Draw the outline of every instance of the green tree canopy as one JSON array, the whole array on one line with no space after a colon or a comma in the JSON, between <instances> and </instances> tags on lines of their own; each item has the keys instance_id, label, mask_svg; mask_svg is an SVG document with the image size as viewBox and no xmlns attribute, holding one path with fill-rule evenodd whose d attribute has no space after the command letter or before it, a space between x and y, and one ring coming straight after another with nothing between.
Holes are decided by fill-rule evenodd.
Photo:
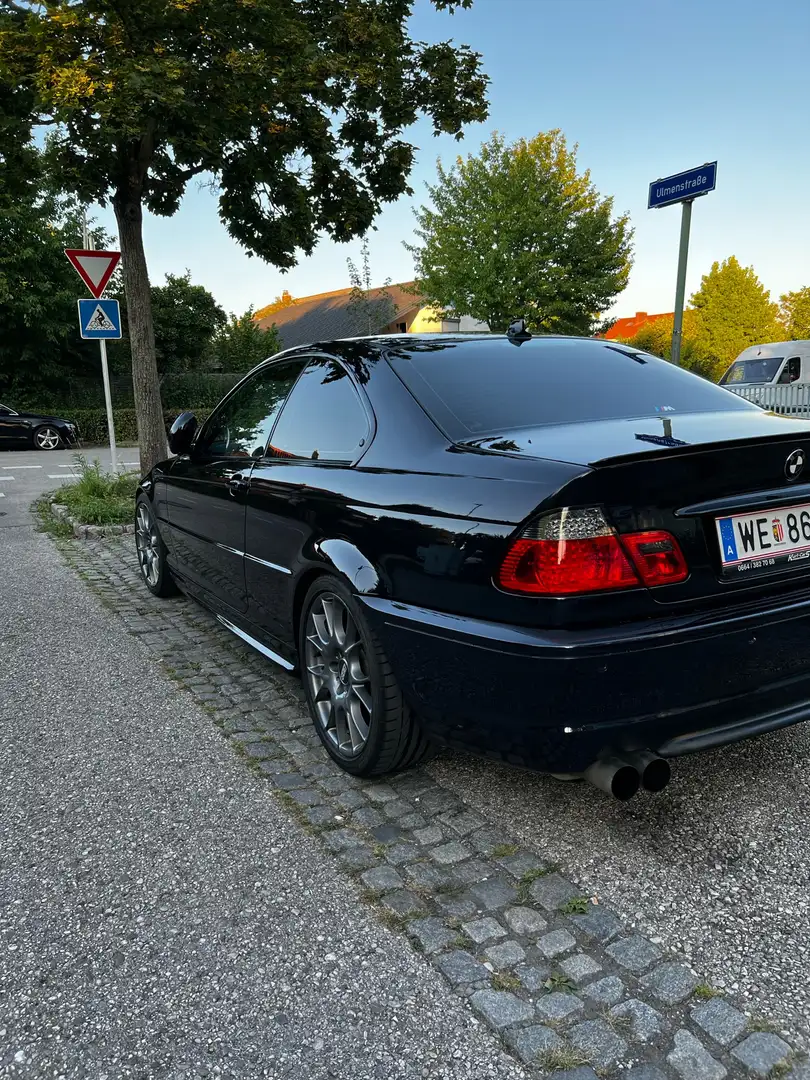
<instances>
[{"instance_id":1,"label":"green tree canopy","mask_svg":"<svg viewBox=\"0 0 810 1080\"><path fill-rule=\"evenodd\" d=\"M432 118L434 130L460 136L463 124L486 118L486 83L476 52L450 42L427 44L411 40L408 31L412 0L143 0L135 4L100 4L93 0L6 0L0 15L0 108L15 121L1 126L20 139L28 126L56 122L53 158L63 186L85 202L111 203L118 221L143 466L147 469L166 453L142 227L143 207L162 215L174 214L190 179L208 173L219 189L219 215L236 241L279 268L292 267L300 250L310 254L320 233L342 241L365 233L382 204L406 192L415 149L401 135L423 113ZM469 6L472 0L431 0L438 10Z\"/></svg>"},{"instance_id":2,"label":"green tree canopy","mask_svg":"<svg viewBox=\"0 0 810 1080\"><path fill-rule=\"evenodd\" d=\"M226 322L225 312L216 302L213 296L203 285L192 285L188 269L184 275L167 274L165 285L151 287L151 297L155 334L157 367L160 374L181 373L210 368L212 343L215 334Z\"/></svg>"},{"instance_id":3,"label":"green tree canopy","mask_svg":"<svg viewBox=\"0 0 810 1080\"><path fill-rule=\"evenodd\" d=\"M698 320L694 310L688 307L684 312L682 332L681 367L711 378L712 366L705 355L699 336ZM638 349L669 360L671 356L671 348L674 319L673 315L667 315L646 324L631 338L627 339L627 343Z\"/></svg>"},{"instance_id":4,"label":"green tree canopy","mask_svg":"<svg viewBox=\"0 0 810 1080\"><path fill-rule=\"evenodd\" d=\"M213 360L218 368L225 372L246 372L262 361L275 354L280 348L280 342L275 325L266 330L257 325L252 306L241 316L231 314L226 322L218 330L212 343Z\"/></svg>"},{"instance_id":5,"label":"green tree canopy","mask_svg":"<svg viewBox=\"0 0 810 1080\"><path fill-rule=\"evenodd\" d=\"M691 298L690 302L696 317L696 336L710 376L717 381L732 361L749 345L781 339L785 333L779 322L779 310L751 267L743 267L733 255L721 263L715 262L709 273L703 276L700 288Z\"/></svg>"},{"instance_id":6,"label":"green tree canopy","mask_svg":"<svg viewBox=\"0 0 810 1080\"><path fill-rule=\"evenodd\" d=\"M780 314L788 339L795 340L810 339L810 286L805 286L798 290L780 296Z\"/></svg>"},{"instance_id":7,"label":"green tree canopy","mask_svg":"<svg viewBox=\"0 0 810 1080\"><path fill-rule=\"evenodd\" d=\"M614 217L612 198L601 198L591 182L589 172L577 173L576 146L569 150L563 133L556 129L511 143L495 132L476 155L458 158L449 171L438 162L438 184L427 186L432 204L416 210L418 244L407 246L414 256L420 293L451 318L469 315L502 332L514 317L524 317L530 329L566 333L590 333L599 317L626 286L630 268L632 231L626 215Z\"/></svg>"}]
</instances>

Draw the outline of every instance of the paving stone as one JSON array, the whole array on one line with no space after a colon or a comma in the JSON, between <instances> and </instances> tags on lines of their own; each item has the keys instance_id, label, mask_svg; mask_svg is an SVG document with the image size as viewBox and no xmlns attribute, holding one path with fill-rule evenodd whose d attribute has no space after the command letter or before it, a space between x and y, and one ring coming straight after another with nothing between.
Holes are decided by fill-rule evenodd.
<instances>
[{"instance_id":1,"label":"paving stone","mask_svg":"<svg viewBox=\"0 0 810 1080\"><path fill-rule=\"evenodd\" d=\"M477 858L473 858L453 866L452 870L454 879L459 885L468 886L472 884L476 884L488 878L491 872L491 867L485 862Z\"/></svg>"},{"instance_id":2,"label":"paving stone","mask_svg":"<svg viewBox=\"0 0 810 1080\"><path fill-rule=\"evenodd\" d=\"M583 1002L573 994L556 991L542 996L536 1002L536 1011L544 1021L559 1022L583 1012Z\"/></svg>"},{"instance_id":3,"label":"paving stone","mask_svg":"<svg viewBox=\"0 0 810 1080\"><path fill-rule=\"evenodd\" d=\"M411 812L400 819L399 824L401 828L409 830L419 830L428 827L427 819L421 814L415 812Z\"/></svg>"},{"instance_id":4,"label":"paving stone","mask_svg":"<svg viewBox=\"0 0 810 1080\"><path fill-rule=\"evenodd\" d=\"M535 937L547 928L547 921L531 907L518 906L509 908L503 914L504 919L511 930L518 935Z\"/></svg>"},{"instance_id":5,"label":"paving stone","mask_svg":"<svg viewBox=\"0 0 810 1080\"><path fill-rule=\"evenodd\" d=\"M287 773L277 775L275 782L277 786L283 790L292 790L298 788L303 788L307 786L307 781L304 777L297 773Z\"/></svg>"},{"instance_id":6,"label":"paving stone","mask_svg":"<svg viewBox=\"0 0 810 1080\"><path fill-rule=\"evenodd\" d=\"M517 897L517 889L498 878L491 879L482 881L470 888L469 892L483 910L496 910L514 902Z\"/></svg>"},{"instance_id":7,"label":"paving stone","mask_svg":"<svg viewBox=\"0 0 810 1080\"><path fill-rule=\"evenodd\" d=\"M634 935L622 939L607 947L606 952L621 966L635 973L640 973L650 966L653 962L661 957L662 951L659 947L641 935Z\"/></svg>"},{"instance_id":8,"label":"paving stone","mask_svg":"<svg viewBox=\"0 0 810 1080\"><path fill-rule=\"evenodd\" d=\"M560 962L560 968L567 977L578 986L601 970L601 965L592 957L584 953L578 953Z\"/></svg>"},{"instance_id":9,"label":"paving stone","mask_svg":"<svg viewBox=\"0 0 810 1080\"><path fill-rule=\"evenodd\" d=\"M529 1027L514 1029L506 1033L506 1042L524 1063L531 1064L537 1059L539 1055L551 1050L560 1049L563 1045L563 1041L554 1031L543 1025L533 1025Z\"/></svg>"},{"instance_id":10,"label":"paving stone","mask_svg":"<svg viewBox=\"0 0 810 1080\"><path fill-rule=\"evenodd\" d=\"M385 894L381 901L382 905L394 914L404 916L411 916L418 913L426 913L425 904L414 894L405 889L399 889Z\"/></svg>"},{"instance_id":11,"label":"paving stone","mask_svg":"<svg viewBox=\"0 0 810 1080\"><path fill-rule=\"evenodd\" d=\"M691 1014L692 1018L711 1038L724 1047L729 1045L741 1036L747 1025L746 1016L722 998L716 997L702 1003L694 1008Z\"/></svg>"},{"instance_id":12,"label":"paving stone","mask_svg":"<svg viewBox=\"0 0 810 1080\"><path fill-rule=\"evenodd\" d=\"M391 864L397 866L401 866L414 861L420 857L420 849L414 844L406 842L391 845L385 852L385 859Z\"/></svg>"},{"instance_id":13,"label":"paving stone","mask_svg":"<svg viewBox=\"0 0 810 1080\"><path fill-rule=\"evenodd\" d=\"M556 873L550 873L534 881L530 887L529 891L532 898L547 910L556 912L558 908L568 900L579 895L579 891L569 882Z\"/></svg>"},{"instance_id":14,"label":"paving stone","mask_svg":"<svg viewBox=\"0 0 810 1080\"><path fill-rule=\"evenodd\" d=\"M625 995L625 986L622 980L617 976L611 975L594 982L583 988L583 994L589 999L600 1005L614 1005Z\"/></svg>"},{"instance_id":15,"label":"paving stone","mask_svg":"<svg viewBox=\"0 0 810 1080\"><path fill-rule=\"evenodd\" d=\"M506 932L502 926L493 918L484 918L464 923L462 928L467 935L479 945L506 936Z\"/></svg>"},{"instance_id":16,"label":"paving stone","mask_svg":"<svg viewBox=\"0 0 810 1080\"><path fill-rule=\"evenodd\" d=\"M581 1066L570 1070L556 1071L552 1074L553 1080L600 1080L596 1072L588 1066Z\"/></svg>"},{"instance_id":17,"label":"paving stone","mask_svg":"<svg viewBox=\"0 0 810 1080\"><path fill-rule=\"evenodd\" d=\"M369 870L362 874L360 880L366 888L385 891L403 888L405 884L400 874L392 866L382 865Z\"/></svg>"},{"instance_id":18,"label":"paving stone","mask_svg":"<svg viewBox=\"0 0 810 1080\"><path fill-rule=\"evenodd\" d=\"M306 788L302 789L296 789L289 792L290 796L294 801L300 805L310 807L316 806L323 803L323 799L320 793L311 788Z\"/></svg>"},{"instance_id":19,"label":"paving stone","mask_svg":"<svg viewBox=\"0 0 810 1080\"><path fill-rule=\"evenodd\" d=\"M653 1066L647 1065L638 1065L623 1073L624 1080L668 1080L667 1076L659 1069Z\"/></svg>"},{"instance_id":20,"label":"paving stone","mask_svg":"<svg viewBox=\"0 0 810 1080\"><path fill-rule=\"evenodd\" d=\"M330 825L334 823L334 813L332 808L327 805L321 804L312 807L307 810L305 816L308 822L312 825L318 827L322 827L326 825Z\"/></svg>"},{"instance_id":21,"label":"paving stone","mask_svg":"<svg viewBox=\"0 0 810 1080\"><path fill-rule=\"evenodd\" d=\"M243 744L242 748L245 754L253 759L258 760L270 759L277 757L277 751L273 743L267 742L251 742Z\"/></svg>"},{"instance_id":22,"label":"paving stone","mask_svg":"<svg viewBox=\"0 0 810 1080\"><path fill-rule=\"evenodd\" d=\"M538 939L537 946L539 950L546 958L551 959L564 954L572 949L576 946L576 939L567 930L561 929L548 933Z\"/></svg>"},{"instance_id":23,"label":"paving stone","mask_svg":"<svg viewBox=\"0 0 810 1080\"><path fill-rule=\"evenodd\" d=\"M424 952L430 954L437 952L451 943L456 935L438 918L430 917L412 921L408 928L408 934L420 943Z\"/></svg>"},{"instance_id":24,"label":"paving stone","mask_svg":"<svg viewBox=\"0 0 810 1080\"><path fill-rule=\"evenodd\" d=\"M371 833L375 841L384 844L389 844L398 841L402 834L401 830L398 826L389 824L383 824L372 829Z\"/></svg>"},{"instance_id":25,"label":"paving stone","mask_svg":"<svg viewBox=\"0 0 810 1080\"><path fill-rule=\"evenodd\" d=\"M333 830L323 834L323 843L331 850L336 852L350 847L359 846L363 843L359 836L351 830L346 828Z\"/></svg>"},{"instance_id":26,"label":"paving stone","mask_svg":"<svg viewBox=\"0 0 810 1080\"><path fill-rule=\"evenodd\" d=\"M569 1042L586 1055L595 1068L607 1068L619 1061L627 1052L628 1046L625 1040L615 1033L605 1020L586 1020L574 1026L568 1034Z\"/></svg>"},{"instance_id":27,"label":"paving stone","mask_svg":"<svg viewBox=\"0 0 810 1080\"><path fill-rule=\"evenodd\" d=\"M551 968L540 965L521 965L516 968L514 973L526 990L533 993L541 990L551 974Z\"/></svg>"},{"instance_id":28,"label":"paving stone","mask_svg":"<svg viewBox=\"0 0 810 1080\"><path fill-rule=\"evenodd\" d=\"M375 783L366 786L365 791L366 798L371 802L380 804L386 802L394 800L398 796L390 785L382 783Z\"/></svg>"},{"instance_id":29,"label":"paving stone","mask_svg":"<svg viewBox=\"0 0 810 1080\"><path fill-rule=\"evenodd\" d=\"M778 1035L768 1032L754 1032L745 1039L732 1051L732 1055L744 1065L749 1071L757 1076L766 1077L774 1068L788 1059L791 1054L791 1048Z\"/></svg>"},{"instance_id":30,"label":"paving stone","mask_svg":"<svg viewBox=\"0 0 810 1080\"><path fill-rule=\"evenodd\" d=\"M657 999L668 1005L674 1005L683 1001L690 996L698 981L696 977L685 965L670 961L661 964L642 979L642 985L649 989Z\"/></svg>"},{"instance_id":31,"label":"paving stone","mask_svg":"<svg viewBox=\"0 0 810 1080\"><path fill-rule=\"evenodd\" d=\"M500 1030L528 1020L533 1017L533 1009L531 1004L520 999L510 992L490 990L481 990L474 993L470 1000L473 1007L490 1025Z\"/></svg>"},{"instance_id":32,"label":"paving stone","mask_svg":"<svg viewBox=\"0 0 810 1080\"><path fill-rule=\"evenodd\" d=\"M343 792L337 796L336 803L343 809L347 811L352 811L366 804L363 796L360 792L353 790L343 791ZM327 790L323 782L321 786L323 790Z\"/></svg>"},{"instance_id":33,"label":"paving stone","mask_svg":"<svg viewBox=\"0 0 810 1080\"><path fill-rule=\"evenodd\" d=\"M594 906L587 914L570 916L571 920L580 931L602 943L606 943L623 931L624 926L620 919L611 911L601 906Z\"/></svg>"},{"instance_id":34,"label":"paving stone","mask_svg":"<svg viewBox=\"0 0 810 1080\"><path fill-rule=\"evenodd\" d=\"M810 1080L810 1062L804 1061L791 1070L785 1079L786 1080Z\"/></svg>"},{"instance_id":35,"label":"paving stone","mask_svg":"<svg viewBox=\"0 0 810 1080\"><path fill-rule=\"evenodd\" d=\"M403 870L404 875L412 884L435 893L439 889L447 885L447 877L446 872L430 864L416 862L406 866Z\"/></svg>"},{"instance_id":36,"label":"paving stone","mask_svg":"<svg viewBox=\"0 0 810 1080\"><path fill-rule=\"evenodd\" d=\"M489 947L485 950L486 958L498 969L508 969L522 962L526 955L525 951L516 941L508 940Z\"/></svg>"},{"instance_id":37,"label":"paving stone","mask_svg":"<svg viewBox=\"0 0 810 1080\"><path fill-rule=\"evenodd\" d=\"M468 952L460 950L456 950L449 953L439 956L436 962L438 967L454 986L458 986L479 983L483 981L489 982L492 973Z\"/></svg>"},{"instance_id":38,"label":"paving stone","mask_svg":"<svg viewBox=\"0 0 810 1080\"><path fill-rule=\"evenodd\" d=\"M466 836L485 826L482 818L474 812L468 810L464 810L458 813L452 813L442 814L439 820L457 835L462 836Z\"/></svg>"},{"instance_id":39,"label":"paving stone","mask_svg":"<svg viewBox=\"0 0 810 1080\"><path fill-rule=\"evenodd\" d=\"M727 1074L726 1068L712 1056L700 1041L687 1030L682 1029L675 1033L673 1050L667 1055L667 1061L679 1074L685 1080L722 1080Z\"/></svg>"},{"instance_id":40,"label":"paving stone","mask_svg":"<svg viewBox=\"0 0 810 1080\"><path fill-rule=\"evenodd\" d=\"M515 854L496 859L496 862L509 872L515 879L520 879L530 872L546 868L548 865L536 856L526 852L519 852Z\"/></svg>"},{"instance_id":41,"label":"paving stone","mask_svg":"<svg viewBox=\"0 0 810 1080\"><path fill-rule=\"evenodd\" d=\"M469 857L471 853L465 845L456 841L452 841L435 848L430 852L431 858L441 865L452 865L460 862Z\"/></svg>"},{"instance_id":42,"label":"paving stone","mask_svg":"<svg viewBox=\"0 0 810 1080\"><path fill-rule=\"evenodd\" d=\"M452 892L451 894L442 894L436 895L434 899L440 908L450 917L462 919L470 919L477 914L477 908L475 903L468 895L461 896Z\"/></svg>"},{"instance_id":43,"label":"paving stone","mask_svg":"<svg viewBox=\"0 0 810 1080\"><path fill-rule=\"evenodd\" d=\"M369 869L377 864L378 861L371 850L364 846L346 848L338 853L338 858L342 866L350 872L355 872Z\"/></svg>"},{"instance_id":44,"label":"paving stone","mask_svg":"<svg viewBox=\"0 0 810 1080\"><path fill-rule=\"evenodd\" d=\"M430 826L413 831L414 840L421 845L432 845L440 843L444 838L443 831L436 826Z\"/></svg>"},{"instance_id":45,"label":"paving stone","mask_svg":"<svg viewBox=\"0 0 810 1080\"><path fill-rule=\"evenodd\" d=\"M373 829L382 825L384 821L382 814L374 807L363 806L354 812L352 816L352 822L357 825L369 829Z\"/></svg>"},{"instance_id":46,"label":"paving stone","mask_svg":"<svg viewBox=\"0 0 810 1080\"><path fill-rule=\"evenodd\" d=\"M631 999L614 1007L610 1011L613 1016L619 1018L625 1018L629 1023L630 1032L634 1039L643 1042L648 1042L655 1038L663 1029L663 1019L660 1013L648 1004L638 999Z\"/></svg>"}]
</instances>

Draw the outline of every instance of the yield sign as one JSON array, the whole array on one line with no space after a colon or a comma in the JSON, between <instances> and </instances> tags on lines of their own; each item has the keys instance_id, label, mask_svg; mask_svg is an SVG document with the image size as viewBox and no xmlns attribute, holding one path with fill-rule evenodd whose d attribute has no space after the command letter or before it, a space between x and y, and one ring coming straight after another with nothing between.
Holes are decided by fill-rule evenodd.
<instances>
[{"instance_id":1,"label":"yield sign","mask_svg":"<svg viewBox=\"0 0 810 1080\"><path fill-rule=\"evenodd\" d=\"M89 289L94 298L101 297L120 258L120 252L76 249L66 249L65 254Z\"/></svg>"}]
</instances>

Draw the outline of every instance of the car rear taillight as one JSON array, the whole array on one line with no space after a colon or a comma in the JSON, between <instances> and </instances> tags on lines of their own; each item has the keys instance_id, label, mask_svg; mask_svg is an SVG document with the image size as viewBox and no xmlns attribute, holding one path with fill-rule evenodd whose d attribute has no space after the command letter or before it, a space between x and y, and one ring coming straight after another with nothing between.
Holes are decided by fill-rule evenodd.
<instances>
[{"instance_id":1,"label":"car rear taillight","mask_svg":"<svg viewBox=\"0 0 810 1080\"><path fill-rule=\"evenodd\" d=\"M532 595L561 596L644 586L651 587L683 581L688 575L688 568L675 538L668 533L660 531L646 531L619 536L610 526L600 508L564 508L545 515L529 525L513 543L498 573L498 584L506 590Z\"/></svg>"}]
</instances>

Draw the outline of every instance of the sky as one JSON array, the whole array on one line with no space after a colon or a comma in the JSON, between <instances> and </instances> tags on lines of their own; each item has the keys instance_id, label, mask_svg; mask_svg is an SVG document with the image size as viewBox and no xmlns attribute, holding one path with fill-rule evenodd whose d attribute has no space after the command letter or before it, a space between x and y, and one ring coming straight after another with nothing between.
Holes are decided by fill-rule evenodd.
<instances>
[{"instance_id":1,"label":"sky","mask_svg":"<svg viewBox=\"0 0 810 1080\"><path fill-rule=\"evenodd\" d=\"M469 11L437 12L429 0L416 0L410 30L417 41L457 40L480 52L491 83L489 120L466 128L463 142L433 136L429 122L420 121L406 136L418 149L411 184L414 194L384 208L369 239L373 283L411 280L413 261L402 244L413 236L413 207L427 200L425 184L434 181L437 156L447 165L460 154L474 153L495 128L511 140L558 127L577 145L579 170L588 169L599 193L613 197L616 213L629 213L635 232L635 255L629 283L609 313L618 316L673 310L681 207L646 210L649 182L717 159L717 189L694 202L687 279L688 297L714 262L735 254L743 265L752 265L773 298L810 283L810 120L807 57L810 52L810 2L803 0L477 0ZM358 261L360 242L340 245L324 239L286 275L248 254L232 240L218 218L216 195L193 183L173 219L147 218L144 232L151 280L158 285L166 274L190 270L193 282L205 285L228 312L266 305L286 288L296 297L348 287L347 256ZM110 212L96 211L100 221L114 234Z\"/></svg>"}]
</instances>

